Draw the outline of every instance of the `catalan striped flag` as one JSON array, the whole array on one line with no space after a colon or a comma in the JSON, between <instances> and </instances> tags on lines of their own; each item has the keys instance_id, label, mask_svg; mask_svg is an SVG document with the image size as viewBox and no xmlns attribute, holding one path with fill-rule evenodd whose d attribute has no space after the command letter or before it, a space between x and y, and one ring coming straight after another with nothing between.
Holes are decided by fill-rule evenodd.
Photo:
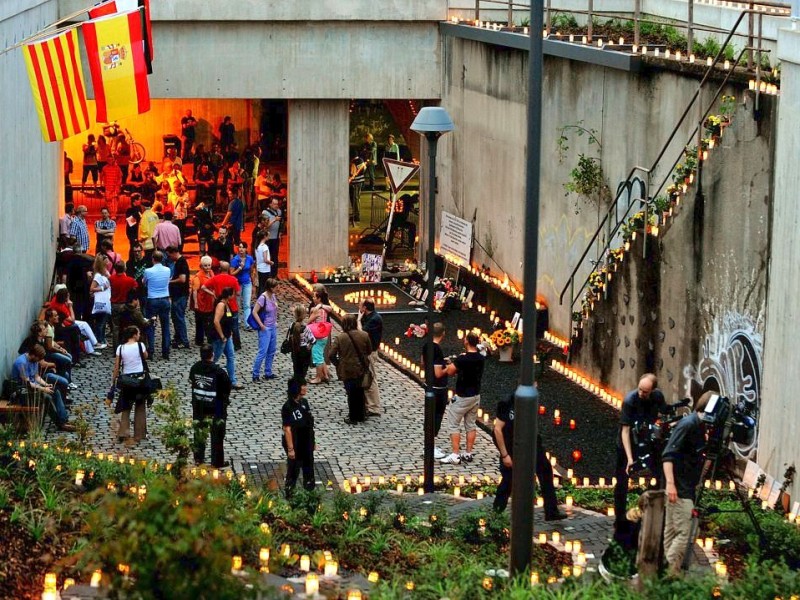
<instances>
[{"instance_id":1,"label":"catalan striped flag","mask_svg":"<svg viewBox=\"0 0 800 600\"><path fill-rule=\"evenodd\" d=\"M107 0L88 10L88 15L90 19L96 19L104 16L129 12L143 8L144 29L145 57L148 74L152 73L153 44L152 39L152 32L150 12L150 0Z\"/></svg>"},{"instance_id":2,"label":"catalan striped flag","mask_svg":"<svg viewBox=\"0 0 800 600\"><path fill-rule=\"evenodd\" d=\"M62 140L82 132L89 128L89 116L85 88L78 47L77 30L74 28L49 38L25 44L23 50L34 100L39 117L44 139L48 141Z\"/></svg>"},{"instance_id":3,"label":"catalan striped flag","mask_svg":"<svg viewBox=\"0 0 800 600\"><path fill-rule=\"evenodd\" d=\"M95 96L98 122L107 122L147 112L150 108L150 98L144 52L141 13L136 11L103 17L83 23L82 28Z\"/></svg>"}]
</instances>

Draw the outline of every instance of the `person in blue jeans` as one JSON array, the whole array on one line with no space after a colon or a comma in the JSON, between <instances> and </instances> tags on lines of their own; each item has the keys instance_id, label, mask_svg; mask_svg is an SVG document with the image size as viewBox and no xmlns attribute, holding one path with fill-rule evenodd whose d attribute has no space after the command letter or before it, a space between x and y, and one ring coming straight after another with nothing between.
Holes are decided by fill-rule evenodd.
<instances>
[{"instance_id":1,"label":"person in blue jeans","mask_svg":"<svg viewBox=\"0 0 800 600\"><path fill-rule=\"evenodd\" d=\"M68 423L68 416L59 385L49 385L39 374L39 364L44 358L46 353L44 347L36 343L25 354L21 354L13 363L11 377L17 384L30 386L31 391L41 393L46 404L53 409L55 422L60 431L70 432L75 431L75 427ZM63 378L54 375L65 382Z\"/></svg>"},{"instance_id":2,"label":"person in blue jeans","mask_svg":"<svg viewBox=\"0 0 800 600\"><path fill-rule=\"evenodd\" d=\"M188 302L190 282L190 271L188 263L177 247L169 246L166 250L170 263L170 268L172 275L169 284L169 294L171 302L171 315L175 332L175 339L172 344L172 348L190 348L186 323L186 310Z\"/></svg>"},{"instance_id":3,"label":"person in blue jeans","mask_svg":"<svg viewBox=\"0 0 800 600\"><path fill-rule=\"evenodd\" d=\"M232 385L232 389L243 389L237 382L235 370L235 355L232 338L234 321L236 317L230 306L230 302L234 295L234 289L226 286L222 291L216 303L214 312L213 323L209 336L212 342L214 353L213 358L215 363L224 352L226 359L226 369Z\"/></svg>"},{"instance_id":4,"label":"person in blue jeans","mask_svg":"<svg viewBox=\"0 0 800 600\"><path fill-rule=\"evenodd\" d=\"M143 282L147 289L146 318L151 319L156 316L161 323L162 345L162 357L168 360L170 349L170 319L171 305L169 291L169 285L172 278L170 269L163 265L164 256L161 251L156 250L152 255L153 266L145 270ZM155 329L153 325L147 330L148 356L155 356L154 350L155 344Z\"/></svg>"},{"instance_id":5,"label":"person in blue jeans","mask_svg":"<svg viewBox=\"0 0 800 600\"><path fill-rule=\"evenodd\" d=\"M246 241L241 241L237 248L237 253L231 261L231 269L230 274L235 276L240 285L240 296L238 300L239 313L239 317L243 319L245 330L251 331L247 324L251 311L252 283L252 269L255 262L252 256L248 254L247 250L248 246Z\"/></svg>"},{"instance_id":6,"label":"person in blue jeans","mask_svg":"<svg viewBox=\"0 0 800 600\"><path fill-rule=\"evenodd\" d=\"M220 227L226 226L230 226L230 235L234 243L237 244L241 241L241 234L244 230L245 212L245 205L241 197L241 184L232 184L230 190L230 201L225 215Z\"/></svg>"},{"instance_id":7,"label":"person in blue jeans","mask_svg":"<svg viewBox=\"0 0 800 600\"><path fill-rule=\"evenodd\" d=\"M277 284L275 279L266 279L264 292L260 295L253 307L253 316L259 326L258 334L259 338L258 348L253 367L252 374L253 383L259 381L262 362L264 366L263 380L270 380L275 378L272 369L274 358L276 352L278 303L274 290Z\"/></svg>"}]
</instances>

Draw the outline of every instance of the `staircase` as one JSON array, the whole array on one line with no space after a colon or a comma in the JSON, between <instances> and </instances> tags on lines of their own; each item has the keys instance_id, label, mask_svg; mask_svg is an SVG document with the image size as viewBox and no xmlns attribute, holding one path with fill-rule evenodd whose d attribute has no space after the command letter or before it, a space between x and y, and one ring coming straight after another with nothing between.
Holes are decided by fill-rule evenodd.
<instances>
[{"instance_id":1,"label":"staircase","mask_svg":"<svg viewBox=\"0 0 800 600\"><path fill-rule=\"evenodd\" d=\"M740 15L712 63L708 66L698 87L653 163L647 167L637 165L632 168L623 182L618 186L617 193L562 289L558 301L562 306L568 297L573 326L570 334L573 339L579 335L584 322L590 315L596 303L607 298L607 290L613 275L639 235L643 236L642 251L645 258L648 252L648 237L662 235L691 186L696 186L696 192L701 195L703 164L719 143L719 139L729 122L728 113L730 98L722 96L722 114L709 117L735 69L749 50L757 52L755 94L758 107L761 56L762 48L743 48L728 69L725 76L706 105L700 104L703 90L711 88L710 79L744 16L751 11L745 10ZM691 114L696 115L695 125L679 152L674 149L677 135ZM667 173L660 183L656 181L658 172Z\"/></svg>"}]
</instances>

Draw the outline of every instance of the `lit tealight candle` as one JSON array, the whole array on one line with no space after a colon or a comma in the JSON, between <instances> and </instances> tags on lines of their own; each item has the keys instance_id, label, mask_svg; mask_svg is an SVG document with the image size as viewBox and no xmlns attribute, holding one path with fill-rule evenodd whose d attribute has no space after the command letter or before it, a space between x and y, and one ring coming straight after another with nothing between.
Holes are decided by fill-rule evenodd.
<instances>
[{"instance_id":1,"label":"lit tealight candle","mask_svg":"<svg viewBox=\"0 0 800 600\"><path fill-rule=\"evenodd\" d=\"M568 540L564 542L564 546L565 552L571 553L573 550L573 542Z\"/></svg>"},{"instance_id":2,"label":"lit tealight candle","mask_svg":"<svg viewBox=\"0 0 800 600\"><path fill-rule=\"evenodd\" d=\"M552 539L553 543L557 544L560 543L560 532L556 531L552 531Z\"/></svg>"},{"instance_id":3,"label":"lit tealight candle","mask_svg":"<svg viewBox=\"0 0 800 600\"><path fill-rule=\"evenodd\" d=\"M102 578L102 570L95 570L92 575L90 583L90 587L95 588L99 588Z\"/></svg>"},{"instance_id":4,"label":"lit tealight candle","mask_svg":"<svg viewBox=\"0 0 800 600\"><path fill-rule=\"evenodd\" d=\"M571 495L567 495L565 499L565 503L567 507L572 507L574 503L574 500L572 496Z\"/></svg>"},{"instance_id":5,"label":"lit tealight candle","mask_svg":"<svg viewBox=\"0 0 800 600\"><path fill-rule=\"evenodd\" d=\"M362 594L361 590L355 589L351 590L348 590L347 595L347 600L362 600Z\"/></svg>"},{"instance_id":6,"label":"lit tealight candle","mask_svg":"<svg viewBox=\"0 0 800 600\"><path fill-rule=\"evenodd\" d=\"M338 562L334 560L326 560L324 569L324 573L326 577L336 577L338 574Z\"/></svg>"},{"instance_id":7,"label":"lit tealight candle","mask_svg":"<svg viewBox=\"0 0 800 600\"><path fill-rule=\"evenodd\" d=\"M540 533L538 537L538 540L539 544L545 544L547 541L547 537L546 533Z\"/></svg>"},{"instance_id":8,"label":"lit tealight candle","mask_svg":"<svg viewBox=\"0 0 800 600\"><path fill-rule=\"evenodd\" d=\"M309 572L306 576L305 583L305 590L306 596L310 597L314 597L318 594L319 590L319 578L317 574Z\"/></svg>"},{"instance_id":9,"label":"lit tealight candle","mask_svg":"<svg viewBox=\"0 0 800 600\"><path fill-rule=\"evenodd\" d=\"M307 555L302 555L300 558L300 570L306 572L310 571L310 557Z\"/></svg>"},{"instance_id":10,"label":"lit tealight candle","mask_svg":"<svg viewBox=\"0 0 800 600\"><path fill-rule=\"evenodd\" d=\"M607 512L607 516L612 517L616 516L615 515L615 511L614 507L608 507Z\"/></svg>"}]
</instances>

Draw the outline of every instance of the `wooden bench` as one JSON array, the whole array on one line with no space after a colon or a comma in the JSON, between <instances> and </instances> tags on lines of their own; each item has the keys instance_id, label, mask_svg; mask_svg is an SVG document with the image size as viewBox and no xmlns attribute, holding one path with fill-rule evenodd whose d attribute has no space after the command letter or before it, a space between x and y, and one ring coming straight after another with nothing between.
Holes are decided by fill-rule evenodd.
<instances>
[{"instance_id":1,"label":"wooden bench","mask_svg":"<svg viewBox=\"0 0 800 600\"><path fill-rule=\"evenodd\" d=\"M7 399L0 399L0 422L12 424L19 431L24 432L28 430L31 424L37 422L41 426L44 419L45 410L44 406L32 406L13 404Z\"/></svg>"}]
</instances>

